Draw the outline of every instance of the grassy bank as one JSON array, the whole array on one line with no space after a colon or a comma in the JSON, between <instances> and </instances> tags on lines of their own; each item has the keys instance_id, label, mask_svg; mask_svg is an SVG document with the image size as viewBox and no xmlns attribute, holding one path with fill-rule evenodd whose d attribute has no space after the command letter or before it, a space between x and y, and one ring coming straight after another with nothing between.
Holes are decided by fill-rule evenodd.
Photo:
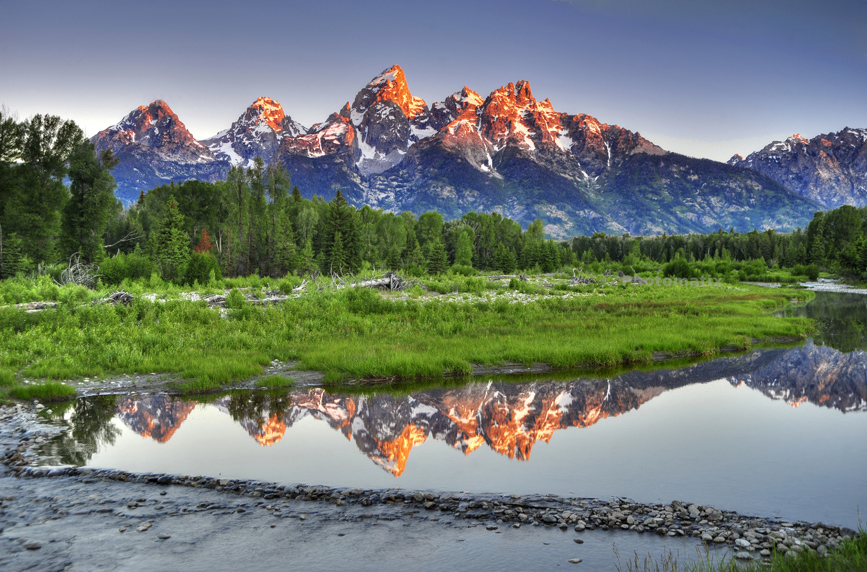
<instances>
[{"instance_id":1,"label":"grassy bank","mask_svg":"<svg viewBox=\"0 0 867 572\"><path fill-rule=\"evenodd\" d=\"M472 364L547 362L556 368L602 367L651 362L655 353L712 355L728 345L747 349L754 340L799 339L810 329L807 319L772 317L770 311L812 293L737 285L695 286L571 285L568 281L547 277L535 281L506 283L458 276L431 281L404 294L383 294L367 289L316 290L313 286L297 297L269 307L254 306L235 297L225 315L201 302L186 301L178 288L151 282L128 285L137 297L130 306L92 305L84 303L104 293L62 288L53 293L59 308L31 314L16 308L0 308L0 387L18 393L24 379L62 380L127 373L166 373L185 379L182 390L204 391L260 374L271 360L298 360L300 368L323 371L329 383L354 378L410 378L470 373ZM142 296L145 291L159 294L154 302ZM281 286L291 292L292 282Z\"/></svg>"},{"instance_id":2,"label":"grassy bank","mask_svg":"<svg viewBox=\"0 0 867 572\"><path fill-rule=\"evenodd\" d=\"M721 562L716 562L709 556L692 563L680 563L676 557L672 555L658 559L650 557L641 558L637 555L625 562L618 562L616 567L619 572L862 572L867 569L867 533L863 529L855 538L843 541L840 547L823 557L812 551L803 552L794 556L775 554L769 562L731 560L727 559Z\"/></svg>"}]
</instances>

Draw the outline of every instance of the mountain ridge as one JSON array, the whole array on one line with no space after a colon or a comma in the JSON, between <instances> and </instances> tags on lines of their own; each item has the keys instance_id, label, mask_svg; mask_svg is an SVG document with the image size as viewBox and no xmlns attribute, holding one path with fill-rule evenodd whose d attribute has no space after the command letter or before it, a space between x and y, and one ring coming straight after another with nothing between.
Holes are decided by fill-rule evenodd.
<instances>
[{"instance_id":1,"label":"mountain ridge","mask_svg":"<svg viewBox=\"0 0 867 572\"><path fill-rule=\"evenodd\" d=\"M767 176L720 163L711 164L672 154L636 133L583 113L573 115L556 111L548 99L537 101L528 82L508 83L484 97L466 87L431 105L410 92L403 69L395 65L378 74L338 111L308 129L294 121L273 98L258 98L230 128L198 143L163 101L149 105L171 120L151 124L153 114L134 113L92 138L98 150L112 146L122 163L115 172L119 196L130 204L142 191L173 180L221 180L233 166L252 169L258 156L268 165L283 165L305 197L317 194L329 200L339 188L351 203L394 211L434 209L451 219L473 210L496 212L525 224L543 217L548 235L558 239L580 233L605 232L641 234L708 232L731 227L740 230L804 226L819 205L811 199L798 196ZM168 128L178 141L165 141Z\"/></svg>"}]
</instances>

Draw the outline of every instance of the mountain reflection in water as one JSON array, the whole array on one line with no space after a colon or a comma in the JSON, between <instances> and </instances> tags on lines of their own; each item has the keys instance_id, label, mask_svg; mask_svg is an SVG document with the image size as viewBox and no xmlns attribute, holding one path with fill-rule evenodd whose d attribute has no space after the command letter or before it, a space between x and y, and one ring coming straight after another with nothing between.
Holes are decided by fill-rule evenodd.
<instances>
[{"instance_id":1,"label":"mountain reflection in water","mask_svg":"<svg viewBox=\"0 0 867 572\"><path fill-rule=\"evenodd\" d=\"M775 400L782 400L796 407L804 402L845 412L867 411L867 352L842 353L831 348L808 343L800 348L762 350L676 369L626 373L607 379L584 378L569 382L542 381L519 383L486 381L453 388L424 390L407 395L378 394L354 395L331 393L321 389L301 389L289 392L237 391L216 398L188 399L160 395L141 398L133 396L79 399L65 416L73 431L46 447L45 453L69 464L84 465L103 443L110 446L118 429L110 422L115 416L135 432L164 444L169 441L198 404L207 404L233 417L261 446L270 446L291 435L291 428L309 416L340 432L373 462L397 477L404 472L411 449L430 438L445 443L467 455L484 446L507 458L527 461L537 441L549 442L556 431L572 427L585 428L636 409L664 392L688 385L725 379L735 386L748 386Z\"/></svg>"}]
</instances>

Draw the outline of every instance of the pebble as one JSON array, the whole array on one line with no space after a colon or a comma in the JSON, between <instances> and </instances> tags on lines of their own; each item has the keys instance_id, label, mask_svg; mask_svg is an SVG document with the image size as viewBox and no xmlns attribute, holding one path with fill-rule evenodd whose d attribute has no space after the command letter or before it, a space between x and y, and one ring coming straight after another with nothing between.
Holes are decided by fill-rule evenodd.
<instances>
[{"instance_id":1,"label":"pebble","mask_svg":"<svg viewBox=\"0 0 867 572\"><path fill-rule=\"evenodd\" d=\"M34 541L29 541L31 542L26 542L22 544L23 548L27 549L28 550L37 550L42 548L42 544L38 542Z\"/></svg>"},{"instance_id":2,"label":"pebble","mask_svg":"<svg viewBox=\"0 0 867 572\"><path fill-rule=\"evenodd\" d=\"M578 564L584 561L580 558L572 558L574 559L570 559L568 562L572 564Z\"/></svg>"},{"instance_id":3,"label":"pebble","mask_svg":"<svg viewBox=\"0 0 867 572\"><path fill-rule=\"evenodd\" d=\"M167 534L160 534L159 536L158 534L158 539L163 540L167 540L171 538L171 536ZM272 527L274 526L273 524Z\"/></svg>"}]
</instances>

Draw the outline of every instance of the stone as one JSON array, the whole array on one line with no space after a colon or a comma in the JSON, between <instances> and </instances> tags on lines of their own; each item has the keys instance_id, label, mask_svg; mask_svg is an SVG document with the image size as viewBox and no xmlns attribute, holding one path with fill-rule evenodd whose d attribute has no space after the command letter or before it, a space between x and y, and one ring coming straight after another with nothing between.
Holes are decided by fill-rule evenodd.
<instances>
[{"instance_id":1,"label":"stone","mask_svg":"<svg viewBox=\"0 0 867 572\"><path fill-rule=\"evenodd\" d=\"M138 532L144 532L148 530L152 527L152 523L150 522L144 522L134 529Z\"/></svg>"},{"instance_id":2,"label":"stone","mask_svg":"<svg viewBox=\"0 0 867 572\"><path fill-rule=\"evenodd\" d=\"M159 534L158 537L158 539L162 540L166 540L171 538L171 536L167 534ZM276 525L270 525L273 527Z\"/></svg>"},{"instance_id":3,"label":"stone","mask_svg":"<svg viewBox=\"0 0 867 572\"><path fill-rule=\"evenodd\" d=\"M556 516L550 514L546 514L541 519L544 523L549 524L554 524L558 522L558 520Z\"/></svg>"},{"instance_id":4,"label":"stone","mask_svg":"<svg viewBox=\"0 0 867 572\"><path fill-rule=\"evenodd\" d=\"M726 542L726 539L722 536L717 536L717 537L713 539L713 542L717 544L722 544Z\"/></svg>"},{"instance_id":5,"label":"stone","mask_svg":"<svg viewBox=\"0 0 867 572\"><path fill-rule=\"evenodd\" d=\"M583 560L580 558L572 558L574 559L570 559L568 562L572 564L580 564Z\"/></svg>"},{"instance_id":6,"label":"stone","mask_svg":"<svg viewBox=\"0 0 867 572\"><path fill-rule=\"evenodd\" d=\"M26 542L22 544L23 548L27 549L28 550L37 550L42 548L42 544L38 542L34 541L29 541L31 542Z\"/></svg>"},{"instance_id":7,"label":"stone","mask_svg":"<svg viewBox=\"0 0 867 572\"><path fill-rule=\"evenodd\" d=\"M424 495L420 492L416 491L413 495L413 500L416 502L421 502L425 500L425 499Z\"/></svg>"},{"instance_id":8,"label":"stone","mask_svg":"<svg viewBox=\"0 0 867 572\"><path fill-rule=\"evenodd\" d=\"M749 560L753 558L748 552L744 551L740 551L736 553L735 554L735 558L741 560Z\"/></svg>"},{"instance_id":9,"label":"stone","mask_svg":"<svg viewBox=\"0 0 867 572\"><path fill-rule=\"evenodd\" d=\"M584 540L578 538L574 538L576 539L573 539L576 544L583 544L584 542Z\"/></svg>"},{"instance_id":10,"label":"stone","mask_svg":"<svg viewBox=\"0 0 867 572\"><path fill-rule=\"evenodd\" d=\"M745 549L750 547L751 546L750 542L744 539L740 538L739 538L735 540L735 545L740 548L744 548Z\"/></svg>"}]
</instances>

